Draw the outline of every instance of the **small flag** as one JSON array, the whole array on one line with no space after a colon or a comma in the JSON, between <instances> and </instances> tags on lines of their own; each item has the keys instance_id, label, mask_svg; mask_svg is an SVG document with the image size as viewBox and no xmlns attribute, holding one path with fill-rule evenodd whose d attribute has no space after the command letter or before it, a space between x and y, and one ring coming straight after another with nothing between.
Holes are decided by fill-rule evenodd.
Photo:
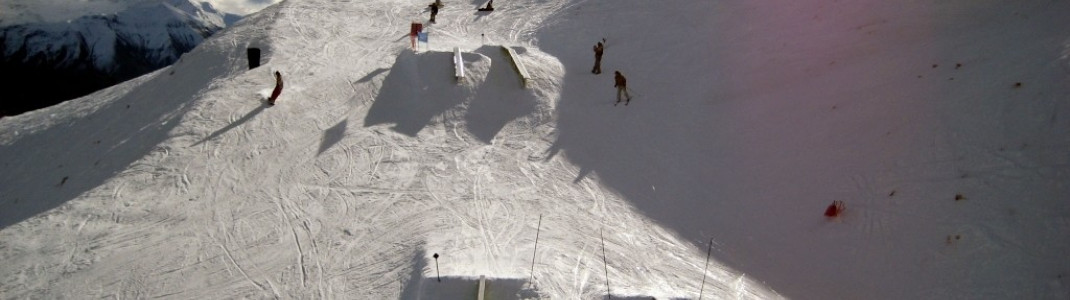
<instances>
[{"instance_id":1,"label":"small flag","mask_svg":"<svg viewBox=\"0 0 1070 300\"><path fill-rule=\"evenodd\" d=\"M425 42L425 43L428 42L428 33L426 32L419 32L418 35L418 41Z\"/></svg>"}]
</instances>

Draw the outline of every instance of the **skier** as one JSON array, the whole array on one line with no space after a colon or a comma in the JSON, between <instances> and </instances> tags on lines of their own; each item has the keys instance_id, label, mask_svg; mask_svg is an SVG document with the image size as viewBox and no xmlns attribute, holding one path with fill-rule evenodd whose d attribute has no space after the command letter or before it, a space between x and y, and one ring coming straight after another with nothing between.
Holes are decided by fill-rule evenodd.
<instances>
[{"instance_id":1,"label":"skier","mask_svg":"<svg viewBox=\"0 0 1070 300\"><path fill-rule=\"evenodd\" d=\"M439 9L439 6L435 4L433 4L430 6L431 12L430 23L436 23L435 19Z\"/></svg>"},{"instance_id":2,"label":"skier","mask_svg":"<svg viewBox=\"0 0 1070 300\"><path fill-rule=\"evenodd\" d=\"M442 0L437 0L428 5L429 8L440 8L444 7L444 4L440 1Z\"/></svg>"},{"instance_id":3,"label":"skier","mask_svg":"<svg viewBox=\"0 0 1070 300\"><path fill-rule=\"evenodd\" d=\"M594 74L600 74L601 72L600 63L601 65L601 60L603 53L604 47L602 42L598 42L594 47L593 50L595 53L595 64L592 70L593 75Z\"/></svg>"},{"instance_id":4,"label":"skier","mask_svg":"<svg viewBox=\"0 0 1070 300\"><path fill-rule=\"evenodd\" d=\"M494 11L494 9L492 5L493 4L493 0L490 0L485 8L479 8L478 11L485 11L489 12Z\"/></svg>"},{"instance_id":5,"label":"skier","mask_svg":"<svg viewBox=\"0 0 1070 300\"><path fill-rule=\"evenodd\" d=\"M268 100L268 104L273 106L275 103L275 101L281 93L283 88L283 82L281 74L278 70L274 74L276 78L276 86L273 91L270 98Z\"/></svg>"},{"instance_id":6,"label":"skier","mask_svg":"<svg viewBox=\"0 0 1070 300\"><path fill-rule=\"evenodd\" d=\"M621 102L621 94L623 93L626 98L625 105L628 105L630 101L630 96L627 91L626 83L626 79L619 70L615 72L615 86L617 89L617 95L618 101L613 105L615 106Z\"/></svg>"}]
</instances>

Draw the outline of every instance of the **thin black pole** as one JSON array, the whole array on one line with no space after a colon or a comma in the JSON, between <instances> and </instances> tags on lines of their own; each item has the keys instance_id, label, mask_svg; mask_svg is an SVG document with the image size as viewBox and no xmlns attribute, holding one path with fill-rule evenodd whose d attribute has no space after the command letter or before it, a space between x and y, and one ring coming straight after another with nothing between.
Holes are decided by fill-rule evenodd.
<instances>
[{"instance_id":1,"label":"thin black pole","mask_svg":"<svg viewBox=\"0 0 1070 300\"><path fill-rule=\"evenodd\" d=\"M602 234L602 229L600 229L600 237L602 241L602 248L605 270L606 277L607 293L607 298L612 299L608 275L608 265L605 252L604 237L603 232Z\"/></svg>"},{"instance_id":2,"label":"thin black pole","mask_svg":"<svg viewBox=\"0 0 1070 300\"><path fill-rule=\"evenodd\" d=\"M436 266L436 277L438 282L441 282L440 274L439 269L438 262L437 260L439 256L437 253L434 253L433 257L435 258Z\"/></svg>"},{"instance_id":3,"label":"thin black pole","mask_svg":"<svg viewBox=\"0 0 1070 300\"><path fill-rule=\"evenodd\" d=\"M708 250L705 267L704 268L702 283L700 287L700 295L699 299L701 300L702 298L704 286L704 282L706 277L706 273L707 273L710 254L712 250L712 245L713 241L712 237L709 244Z\"/></svg>"},{"instance_id":4,"label":"thin black pole","mask_svg":"<svg viewBox=\"0 0 1070 300\"><path fill-rule=\"evenodd\" d=\"M533 250L533 255L531 271L531 279L528 279L533 282L533 269L535 262L535 254L537 251L537 245L539 234L541 230L541 213L539 219L539 220L537 228L537 235L535 241L535 250Z\"/></svg>"}]
</instances>

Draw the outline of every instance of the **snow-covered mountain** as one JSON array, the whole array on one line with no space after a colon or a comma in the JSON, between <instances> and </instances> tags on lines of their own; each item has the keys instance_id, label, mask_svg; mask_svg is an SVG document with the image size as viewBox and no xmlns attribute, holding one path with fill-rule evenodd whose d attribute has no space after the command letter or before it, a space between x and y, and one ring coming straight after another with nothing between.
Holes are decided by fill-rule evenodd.
<instances>
[{"instance_id":1,"label":"snow-covered mountain","mask_svg":"<svg viewBox=\"0 0 1070 300\"><path fill-rule=\"evenodd\" d=\"M435 24L427 24L429 0L287 0L271 6L208 38L173 65L60 105L0 119L0 299L474 299L480 276L488 278L489 299L1070 299L1070 68L1070 1L884 0L712 1L678 0L518 0L498 2L491 13L477 11L484 1L445 1ZM632 101L615 107L614 70L625 74ZM424 23L429 39L414 50L408 34L413 22ZM279 71L286 84L275 106L264 105ZM592 74L594 44L606 40L601 74ZM249 70L245 56L250 46L262 49L263 66ZM847 207L833 218L823 214L835 200ZM531 77L524 85L513 62L522 62ZM464 66L465 78L456 80L455 65Z\"/></svg>"},{"instance_id":2,"label":"snow-covered mountain","mask_svg":"<svg viewBox=\"0 0 1070 300\"><path fill-rule=\"evenodd\" d=\"M46 106L91 92L134 77L170 64L210 36L235 20L235 15L219 12L206 2L194 2L190 0L167 0L158 2L141 2L113 14L89 15L63 22L17 24L0 28L0 65L5 71L0 79L0 88L8 92L0 110L12 114ZM42 93L34 83L57 81L63 88L49 89Z\"/></svg>"}]
</instances>

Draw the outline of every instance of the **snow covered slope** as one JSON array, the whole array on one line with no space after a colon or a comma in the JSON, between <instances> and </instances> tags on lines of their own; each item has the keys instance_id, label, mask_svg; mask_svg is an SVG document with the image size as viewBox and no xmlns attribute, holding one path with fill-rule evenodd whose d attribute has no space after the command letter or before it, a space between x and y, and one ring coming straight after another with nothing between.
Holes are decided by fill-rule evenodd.
<instances>
[{"instance_id":1,"label":"snow covered slope","mask_svg":"<svg viewBox=\"0 0 1070 300\"><path fill-rule=\"evenodd\" d=\"M0 294L17 298L93 297L431 299L473 297L478 276L487 275L494 295L506 299L774 298L832 299L1065 298L1070 294L1070 235L1070 108L1065 99L1070 93L1070 2L940 1L797 1L790 3L683 1L519 1L496 4L493 14L475 12L484 2L446 2L420 51L409 50L408 25L427 20L427 2L402 0L343 1L289 0L268 8L207 40L172 66L62 105L0 120ZM522 87L500 45L514 48L534 79L529 89ZM614 106L613 70L625 73L634 99L629 106ZM281 71L287 86L273 108L262 103L274 84L273 71ZM453 82L452 47L460 47L469 78ZM593 44L607 39L602 75L591 74ZM245 49L262 48L265 65L246 71ZM845 214L829 220L821 214L834 199L846 202Z\"/></svg>"}]
</instances>

